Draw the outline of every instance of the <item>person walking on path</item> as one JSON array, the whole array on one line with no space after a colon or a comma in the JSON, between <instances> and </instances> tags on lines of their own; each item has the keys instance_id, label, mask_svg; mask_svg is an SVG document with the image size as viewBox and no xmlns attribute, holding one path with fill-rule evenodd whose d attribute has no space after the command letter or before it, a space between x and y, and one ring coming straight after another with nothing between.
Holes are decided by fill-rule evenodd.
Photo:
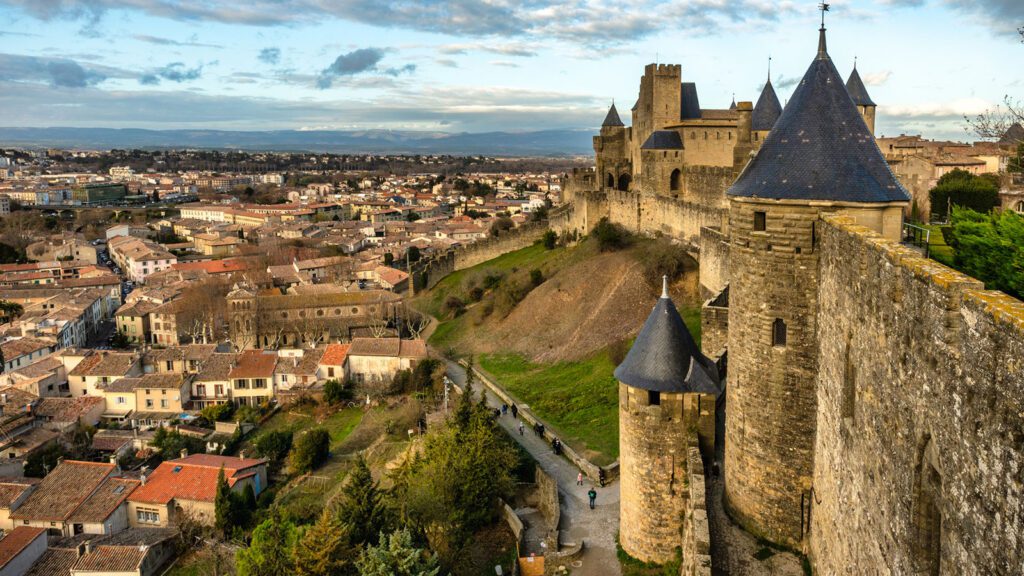
<instances>
[{"instance_id":1,"label":"person walking on path","mask_svg":"<svg viewBox=\"0 0 1024 576\"><path fill-rule=\"evenodd\" d=\"M595 503L597 495L595 488L591 488L588 493L590 510L591 509L592 511L595 507Z\"/></svg>"},{"instance_id":2,"label":"person walking on path","mask_svg":"<svg viewBox=\"0 0 1024 576\"><path fill-rule=\"evenodd\" d=\"M513 416L513 418L518 418L518 409L517 405L513 403L511 407L511 411Z\"/></svg>"},{"instance_id":3,"label":"person walking on path","mask_svg":"<svg viewBox=\"0 0 1024 576\"><path fill-rule=\"evenodd\" d=\"M520 436L524 436L524 425L522 421L519 421L518 425L518 429Z\"/></svg>"},{"instance_id":4,"label":"person walking on path","mask_svg":"<svg viewBox=\"0 0 1024 576\"><path fill-rule=\"evenodd\" d=\"M581 471L577 476L577 485L579 486L583 486L584 482L583 481L583 475Z\"/></svg>"}]
</instances>

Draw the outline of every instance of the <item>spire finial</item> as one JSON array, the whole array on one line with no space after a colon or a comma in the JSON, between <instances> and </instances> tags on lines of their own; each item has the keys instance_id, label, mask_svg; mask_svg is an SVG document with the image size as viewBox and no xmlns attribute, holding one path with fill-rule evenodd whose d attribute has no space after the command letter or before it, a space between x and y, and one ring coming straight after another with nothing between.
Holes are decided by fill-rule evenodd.
<instances>
[{"instance_id":1,"label":"spire finial","mask_svg":"<svg viewBox=\"0 0 1024 576\"><path fill-rule=\"evenodd\" d=\"M667 299L671 296L669 296L668 285L668 277L667 275L663 275L663 292L661 298Z\"/></svg>"},{"instance_id":2,"label":"spire finial","mask_svg":"<svg viewBox=\"0 0 1024 576\"><path fill-rule=\"evenodd\" d=\"M855 54L854 63L854 70L858 69L857 68L857 62L858 58Z\"/></svg>"},{"instance_id":3,"label":"spire finial","mask_svg":"<svg viewBox=\"0 0 1024 576\"><path fill-rule=\"evenodd\" d=\"M772 55L769 55L768 60L768 72L767 70L768 76L768 82L770 82L771 72Z\"/></svg>"},{"instance_id":4,"label":"spire finial","mask_svg":"<svg viewBox=\"0 0 1024 576\"><path fill-rule=\"evenodd\" d=\"M828 58L826 43L825 13L830 10L830 5L826 3L819 4L819 9L821 13L821 27L819 30L819 38L818 59L824 59Z\"/></svg>"}]
</instances>

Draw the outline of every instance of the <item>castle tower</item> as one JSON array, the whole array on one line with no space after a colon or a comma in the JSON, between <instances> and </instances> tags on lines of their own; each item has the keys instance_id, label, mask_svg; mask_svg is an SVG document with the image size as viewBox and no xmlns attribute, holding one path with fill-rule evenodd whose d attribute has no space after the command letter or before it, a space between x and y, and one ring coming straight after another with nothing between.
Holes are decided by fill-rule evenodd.
<instances>
[{"instance_id":1,"label":"castle tower","mask_svg":"<svg viewBox=\"0 0 1024 576\"><path fill-rule=\"evenodd\" d=\"M846 88L862 116L872 135L874 134L875 126L876 105L869 95L856 67L856 63L846 83Z\"/></svg>"},{"instance_id":2,"label":"castle tower","mask_svg":"<svg viewBox=\"0 0 1024 576\"><path fill-rule=\"evenodd\" d=\"M760 95L753 109L752 122L753 137L755 149L764 140L782 113L782 107L771 82L769 70L769 75Z\"/></svg>"},{"instance_id":3,"label":"castle tower","mask_svg":"<svg viewBox=\"0 0 1024 576\"><path fill-rule=\"evenodd\" d=\"M680 531L686 491L685 480L688 427L687 420L697 412L692 406L697 394L719 394L719 377L716 365L701 354L668 294L666 277L663 292L625 359L614 372L619 385L620 459L620 544L627 553L644 561L662 563L672 559L681 539Z\"/></svg>"},{"instance_id":4,"label":"castle tower","mask_svg":"<svg viewBox=\"0 0 1024 576\"><path fill-rule=\"evenodd\" d=\"M653 132L641 148L641 162L643 166L641 178L642 182L641 191L651 194L676 198L681 198L684 190L684 146L680 133L675 130L658 130Z\"/></svg>"},{"instance_id":5,"label":"castle tower","mask_svg":"<svg viewBox=\"0 0 1024 576\"><path fill-rule=\"evenodd\" d=\"M648 64L641 79L639 97L633 110L631 158L639 176L641 170L640 149L654 131L679 122L681 115L681 66L670 64Z\"/></svg>"},{"instance_id":6,"label":"castle tower","mask_svg":"<svg viewBox=\"0 0 1024 576\"><path fill-rule=\"evenodd\" d=\"M632 171L627 128L623 124L613 102L602 125L599 136L595 136L593 140L596 157L596 168L602 187L612 188L627 189L630 183Z\"/></svg>"},{"instance_id":7,"label":"castle tower","mask_svg":"<svg viewBox=\"0 0 1024 576\"><path fill-rule=\"evenodd\" d=\"M825 28L821 28L817 55L757 153L729 191L730 275L728 346L729 368L725 445L725 506L731 517L753 533L778 543L798 548L804 544L811 505L816 413L818 262L817 230L821 213L842 211L891 240L899 238L908 195L892 174L826 51Z\"/></svg>"}]
</instances>

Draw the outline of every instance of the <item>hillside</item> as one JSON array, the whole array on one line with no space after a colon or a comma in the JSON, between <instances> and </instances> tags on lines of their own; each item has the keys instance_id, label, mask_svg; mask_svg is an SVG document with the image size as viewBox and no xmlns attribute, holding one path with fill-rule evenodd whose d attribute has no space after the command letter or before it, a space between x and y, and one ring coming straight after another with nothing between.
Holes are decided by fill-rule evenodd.
<instances>
[{"instance_id":1,"label":"hillside","mask_svg":"<svg viewBox=\"0 0 1024 576\"><path fill-rule=\"evenodd\" d=\"M651 254L668 252L687 263L684 272L671 284L671 293L693 335L699 340L698 272L694 263L665 240L634 239L630 248L602 253L594 240L548 250L537 244L448 276L433 289L416 296L412 305L437 317L440 322L429 341L436 349L475 357L478 367L499 380L508 391L529 405L568 442L601 465L614 461L618 452L617 389L612 373L650 312L660 292L657 268L651 261ZM532 270L540 270L542 281L533 274Z\"/></svg>"}]
</instances>

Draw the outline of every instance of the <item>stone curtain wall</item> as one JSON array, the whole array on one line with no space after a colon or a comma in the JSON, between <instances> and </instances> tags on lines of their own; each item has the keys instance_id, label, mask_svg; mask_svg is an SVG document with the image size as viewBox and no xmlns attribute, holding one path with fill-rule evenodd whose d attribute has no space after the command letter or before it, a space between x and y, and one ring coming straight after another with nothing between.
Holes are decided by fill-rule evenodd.
<instances>
[{"instance_id":1,"label":"stone curtain wall","mask_svg":"<svg viewBox=\"0 0 1024 576\"><path fill-rule=\"evenodd\" d=\"M688 451L688 465L687 474L689 489L689 497L684 508L682 534L683 532L681 576L711 576L710 533L706 505L706 494L704 470L700 452L697 448L691 446Z\"/></svg>"},{"instance_id":2,"label":"stone curtain wall","mask_svg":"<svg viewBox=\"0 0 1024 576\"><path fill-rule=\"evenodd\" d=\"M717 359L724 353L728 343L728 287L713 298L706 300L701 308L701 350L707 357Z\"/></svg>"},{"instance_id":3,"label":"stone curtain wall","mask_svg":"<svg viewBox=\"0 0 1024 576\"><path fill-rule=\"evenodd\" d=\"M508 231L496 237L490 237L480 240L454 251L455 258L454 271L462 270L498 257L507 253L527 247L540 239L548 228L547 222L529 222Z\"/></svg>"},{"instance_id":4,"label":"stone curtain wall","mask_svg":"<svg viewBox=\"0 0 1024 576\"><path fill-rule=\"evenodd\" d=\"M719 294L729 281L728 267L729 263L729 240L720 228L704 227L700 229L699 251L700 255L700 295L704 300Z\"/></svg>"},{"instance_id":5,"label":"stone curtain wall","mask_svg":"<svg viewBox=\"0 0 1024 576\"><path fill-rule=\"evenodd\" d=\"M1024 333L1024 304L1001 293L983 290L982 284L857 226L848 217L831 216L822 225L819 312L820 370L817 384L818 410L810 547L817 574L850 574L871 566L874 574L1024 574Z\"/></svg>"}]
</instances>

